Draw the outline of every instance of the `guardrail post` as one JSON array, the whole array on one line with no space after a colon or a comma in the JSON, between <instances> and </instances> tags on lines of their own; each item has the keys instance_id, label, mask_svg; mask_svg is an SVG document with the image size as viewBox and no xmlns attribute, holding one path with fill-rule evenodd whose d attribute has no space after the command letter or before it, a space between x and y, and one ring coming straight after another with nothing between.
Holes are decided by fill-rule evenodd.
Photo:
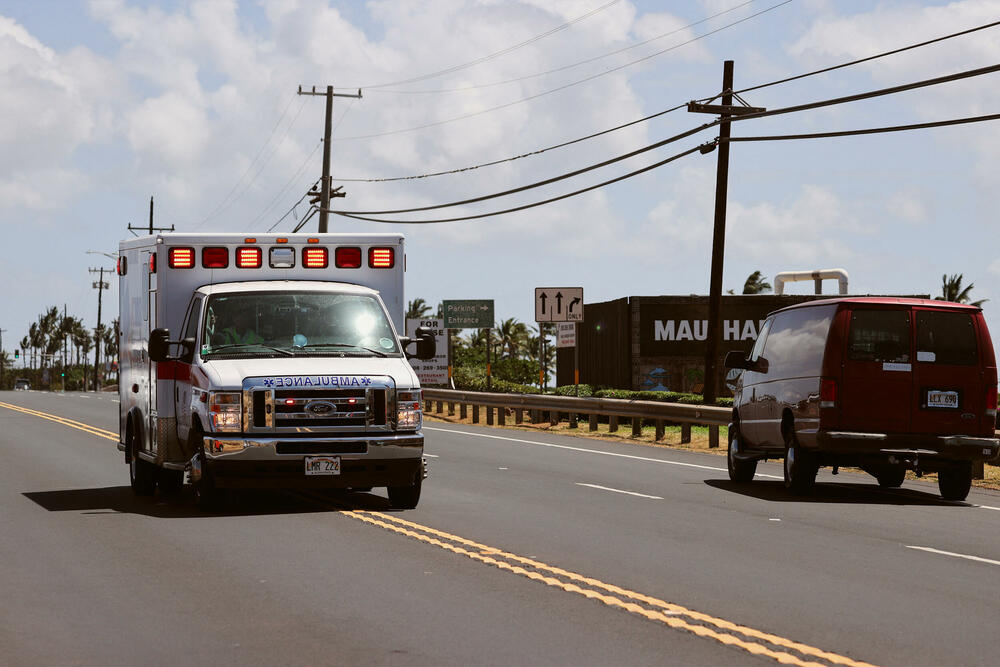
<instances>
[{"instance_id":1,"label":"guardrail post","mask_svg":"<svg viewBox=\"0 0 1000 667\"><path fill-rule=\"evenodd\" d=\"M691 441L691 424L687 423L681 424L681 438L680 442L683 444L689 444Z\"/></svg>"},{"instance_id":2,"label":"guardrail post","mask_svg":"<svg viewBox=\"0 0 1000 667\"><path fill-rule=\"evenodd\" d=\"M571 412L569 415L569 428L574 429L578 428L578 414L575 412Z\"/></svg>"},{"instance_id":3,"label":"guardrail post","mask_svg":"<svg viewBox=\"0 0 1000 667\"><path fill-rule=\"evenodd\" d=\"M444 411L444 402L440 400L438 400L436 406L437 410L435 411L439 414L442 414Z\"/></svg>"},{"instance_id":4,"label":"guardrail post","mask_svg":"<svg viewBox=\"0 0 1000 667\"><path fill-rule=\"evenodd\" d=\"M486 421L487 425L494 425L494 410L492 406L484 406L486 413Z\"/></svg>"},{"instance_id":5,"label":"guardrail post","mask_svg":"<svg viewBox=\"0 0 1000 667\"><path fill-rule=\"evenodd\" d=\"M454 416L455 412L455 403L453 402L449 402L448 405L448 415L450 416Z\"/></svg>"},{"instance_id":6,"label":"guardrail post","mask_svg":"<svg viewBox=\"0 0 1000 667\"><path fill-rule=\"evenodd\" d=\"M663 440L665 433L665 426L663 420L655 420L655 440L658 442Z\"/></svg>"},{"instance_id":7,"label":"guardrail post","mask_svg":"<svg viewBox=\"0 0 1000 667\"><path fill-rule=\"evenodd\" d=\"M529 411L531 422L535 424L542 422L541 411L536 409L533 409Z\"/></svg>"},{"instance_id":8,"label":"guardrail post","mask_svg":"<svg viewBox=\"0 0 1000 667\"><path fill-rule=\"evenodd\" d=\"M642 417L632 417L632 437L637 438L641 436L642 422Z\"/></svg>"},{"instance_id":9,"label":"guardrail post","mask_svg":"<svg viewBox=\"0 0 1000 667\"><path fill-rule=\"evenodd\" d=\"M618 428L618 415L609 415L609 433L617 432Z\"/></svg>"},{"instance_id":10,"label":"guardrail post","mask_svg":"<svg viewBox=\"0 0 1000 667\"><path fill-rule=\"evenodd\" d=\"M479 423L479 404L472 404L472 423L475 424Z\"/></svg>"},{"instance_id":11,"label":"guardrail post","mask_svg":"<svg viewBox=\"0 0 1000 667\"><path fill-rule=\"evenodd\" d=\"M497 407L497 422L499 426L505 426L506 418L506 407Z\"/></svg>"},{"instance_id":12,"label":"guardrail post","mask_svg":"<svg viewBox=\"0 0 1000 667\"><path fill-rule=\"evenodd\" d=\"M523 424L523 411L519 408L514 408L515 422L517 424Z\"/></svg>"},{"instance_id":13,"label":"guardrail post","mask_svg":"<svg viewBox=\"0 0 1000 667\"><path fill-rule=\"evenodd\" d=\"M981 459L980 461L974 461L973 464L972 475L973 479L980 480L985 479L985 474L984 463Z\"/></svg>"},{"instance_id":14,"label":"guardrail post","mask_svg":"<svg viewBox=\"0 0 1000 667\"><path fill-rule=\"evenodd\" d=\"M557 411L550 411L549 415L550 419L550 425L555 426L559 424L560 420L560 413Z\"/></svg>"},{"instance_id":15,"label":"guardrail post","mask_svg":"<svg viewBox=\"0 0 1000 667\"><path fill-rule=\"evenodd\" d=\"M461 402L460 407L460 419L465 420L467 417L467 404Z\"/></svg>"},{"instance_id":16,"label":"guardrail post","mask_svg":"<svg viewBox=\"0 0 1000 667\"><path fill-rule=\"evenodd\" d=\"M709 425L709 448L719 448L719 426L715 425Z\"/></svg>"},{"instance_id":17,"label":"guardrail post","mask_svg":"<svg viewBox=\"0 0 1000 667\"><path fill-rule=\"evenodd\" d=\"M589 431L594 432L598 430L598 415L593 413L589 415Z\"/></svg>"}]
</instances>

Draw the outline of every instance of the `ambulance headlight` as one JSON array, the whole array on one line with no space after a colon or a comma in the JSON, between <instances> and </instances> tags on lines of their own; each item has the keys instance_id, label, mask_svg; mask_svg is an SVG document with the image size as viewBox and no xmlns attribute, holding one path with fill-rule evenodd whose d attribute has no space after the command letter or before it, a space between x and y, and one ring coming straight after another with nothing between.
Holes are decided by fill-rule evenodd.
<instances>
[{"instance_id":1,"label":"ambulance headlight","mask_svg":"<svg viewBox=\"0 0 1000 667\"><path fill-rule=\"evenodd\" d=\"M228 431L237 432L241 430L241 392L210 392L209 403L209 414L213 431Z\"/></svg>"},{"instance_id":2,"label":"ambulance headlight","mask_svg":"<svg viewBox=\"0 0 1000 667\"><path fill-rule=\"evenodd\" d=\"M421 404L422 394L421 390L405 390L397 392L397 418L396 422L398 430L417 430L421 427L422 419L422 415Z\"/></svg>"}]
</instances>

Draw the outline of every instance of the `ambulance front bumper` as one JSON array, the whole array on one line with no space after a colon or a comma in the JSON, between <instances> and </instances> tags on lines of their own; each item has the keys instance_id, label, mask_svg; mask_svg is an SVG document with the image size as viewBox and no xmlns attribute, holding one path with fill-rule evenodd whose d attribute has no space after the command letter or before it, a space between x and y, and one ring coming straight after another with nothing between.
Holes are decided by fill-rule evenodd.
<instances>
[{"instance_id":1,"label":"ambulance front bumper","mask_svg":"<svg viewBox=\"0 0 1000 667\"><path fill-rule=\"evenodd\" d=\"M301 458L308 455L338 455L345 459L407 459L420 458L423 452L424 436L419 432L402 434L352 437L271 437L267 438L220 434L207 434L202 441L207 461L277 461Z\"/></svg>"}]
</instances>

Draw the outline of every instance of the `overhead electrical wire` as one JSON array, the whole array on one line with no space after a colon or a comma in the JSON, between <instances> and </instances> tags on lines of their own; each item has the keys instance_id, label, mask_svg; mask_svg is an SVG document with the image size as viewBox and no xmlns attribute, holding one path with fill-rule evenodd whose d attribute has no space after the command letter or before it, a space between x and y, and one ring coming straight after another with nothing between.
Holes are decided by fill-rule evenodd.
<instances>
[{"instance_id":1,"label":"overhead electrical wire","mask_svg":"<svg viewBox=\"0 0 1000 667\"><path fill-rule=\"evenodd\" d=\"M585 83L632 66L707 37L767 13L789 3L794 0L783 0L772 6L681 43L643 57L572 82L503 104L467 114L407 128L402 128L383 132L337 138L332 141L346 141L375 138L411 132L447 124L490 113L517 105Z\"/></svg>"},{"instance_id":2,"label":"overhead electrical wire","mask_svg":"<svg viewBox=\"0 0 1000 667\"><path fill-rule=\"evenodd\" d=\"M451 207L484 201L521 192L557 182L569 178L621 161L663 146L728 121L732 122L766 117L808 110L872 98L954 81L999 71L1000 65L985 67L867 92L755 113L716 119L668 138L643 147L622 155L553 177L497 193L436 205L389 210L365 211L348 211L336 210L332 212L342 215L387 215L425 211Z\"/></svg>"},{"instance_id":3,"label":"overhead electrical wire","mask_svg":"<svg viewBox=\"0 0 1000 667\"><path fill-rule=\"evenodd\" d=\"M267 232L270 232L289 216L303 200L310 195L310 191L318 185L320 181L318 179L307 189L306 193L301 196L289 209L286 213L279 218L272 226L267 229Z\"/></svg>"},{"instance_id":4,"label":"overhead electrical wire","mask_svg":"<svg viewBox=\"0 0 1000 667\"><path fill-rule=\"evenodd\" d=\"M648 166L600 183L562 195L544 200L503 210L480 214L431 220L391 220L367 217L340 211L330 211L344 217L366 221L397 224L428 224L463 221L495 216L524 210L576 196L644 173L696 152L708 152L714 145L714 141L687 150Z\"/></svg>"},{"instance_id":5,"label":"overhead electrical wire","mask_svg":"<svg viewBox=\"0 0 1000 667\"><path fill-rule=\"evenodd\" d=\"M370 183L420 179L464 172L525 158L601 136L666 114L684 107L687 104L680 104L676 106L621 125L551 146L509 157L460 168L408 176L377 178L333 178L339 182L365 182ZM916 48L1000 25L1000 21L997 21L915 44L829 67L751 87L733 93L738 94L760 89L866 62ZM720 95L710 98L701 98L703 102L716 99Z\"/></svg>"},{"instance_id":6,"label":"overhead electrical wire","mask_svg":"<svg viewBox=\"0 0 1000 667\"><path fill-rule=\"evenodd\" d=\"M732 137L722 142L751 142L831 138L905 131L958 125L996 120L1000 119L1000 113L979 116L912 124L853 130L799 134L762 136L748 136Z\"/></svg>"},{"instance_id":7,"label":"overhead electrical wire","mask_svg":"<svg viewBox=\"0 0 1000 667\"><path fill-rule=\"evenodd\" d=\"M376 90L372 92L387 94L435 94L467 91L493 87L519 82L571 69L629 51L691 28L742 8L755 2L757 0L747 0L747 1L670 31L660 34L656 36L607 53L544 71L500 81L484 84L473 84L456 88L429 90Z\"/></svg>"},{"instance_id":8,"label":"overhead electrical wire","mask_svg":"<svg viewBox=\"0 0 1000 667\"><path fill-rule=\"evenodd\" d=\"M586 19L618 3L621 0L612 0L578 17L519 43L465 63L453 66L434 72L403 80L368 86L350 86L350 88L358 88L370 90L378 89L392 86L418 82L471 67L506 54L533 43L571 26L576 23Z\"/></svg>"}]
</instances>

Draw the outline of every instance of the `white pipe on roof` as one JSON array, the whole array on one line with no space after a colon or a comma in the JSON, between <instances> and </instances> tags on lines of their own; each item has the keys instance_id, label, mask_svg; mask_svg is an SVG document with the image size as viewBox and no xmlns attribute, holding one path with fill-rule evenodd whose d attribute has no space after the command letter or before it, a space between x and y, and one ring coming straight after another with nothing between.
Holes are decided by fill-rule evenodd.
<instances>
[{"instance_id":1,"label":"white pipe on roof","mask_svg":"<svg viewBox=\"0 0 1000 667\"><path fill-rule=\"evenodd\" d=\"M821 270L792 272L782 272L776 275L774 279L774 285L775 295L783 295L784 283L787 282L814 280L816 284L816 293L821 294L820 280L827 279L837 279L839 286L839 294L844 295L848 294L848 274L846 270L842 268L834 268Z\"/></svg>"}]
</instances>

